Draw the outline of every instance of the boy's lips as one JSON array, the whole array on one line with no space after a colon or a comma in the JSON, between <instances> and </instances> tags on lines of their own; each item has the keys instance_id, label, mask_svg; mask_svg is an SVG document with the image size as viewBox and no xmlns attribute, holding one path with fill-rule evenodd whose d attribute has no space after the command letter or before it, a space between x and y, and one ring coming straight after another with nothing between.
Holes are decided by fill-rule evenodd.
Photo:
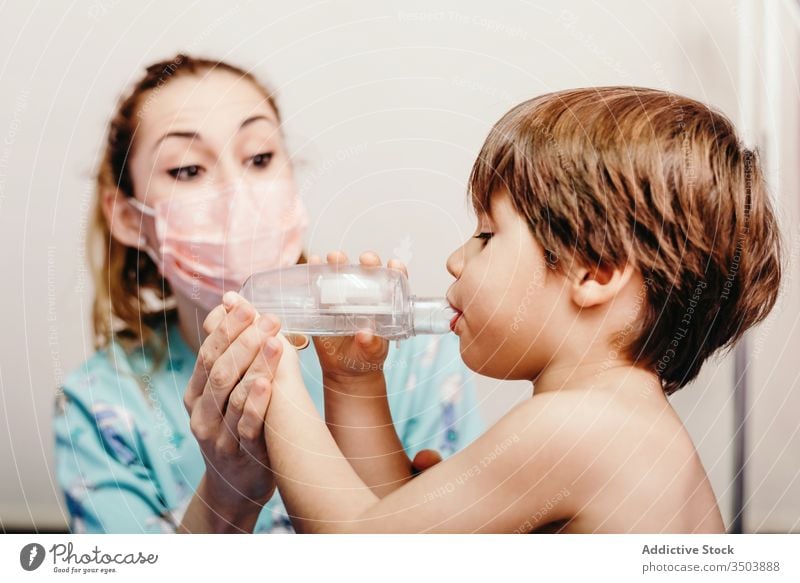
<instances>
[{"instance_id":1,"label":"boy's lips","mask_svg":"<svg viewBox=\"0 0 800 583\"><path fill-rule=\"evenodd\" d=\"M455 327L462 314L461 310L457 308L448 300L450 307L457 313L453 317L450 322L450 327L451 331L455 333Z\"/></svg>"},{"instance_id":2,"label":"boy's lips","mask_svg":"<svg viewBox=\"0 0 800 583\"><path fill-rule=\"evenodd\" d=\"M451 320L450 323L450 327L451 331L455 333L455 326L461 315L461 313L457 313Z\"/></svg>"}]
</instances>

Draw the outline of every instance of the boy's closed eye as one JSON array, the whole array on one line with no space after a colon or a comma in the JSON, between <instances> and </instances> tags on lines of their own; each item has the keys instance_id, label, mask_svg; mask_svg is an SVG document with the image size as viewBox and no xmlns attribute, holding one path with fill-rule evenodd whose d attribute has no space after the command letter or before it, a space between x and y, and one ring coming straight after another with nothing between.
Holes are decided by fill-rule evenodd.
<instances>
[{"instance_id":1,"label":"boy's closed eye","mask_svg":"<svg viewBox=\"0 0 800 583\"><path fill-rule=\"evenodd\" d=\"M482 246L484 246L484 248L491 238L492 238L493 234L492 232L487 232L483 231L485 232L481 232L474 236L475 239L478 239L482 241Z\"/></svg>"},{"instance_id":2,"label":"boy's closed eye","mask_svg":"<svg viewBox=\"0 0 800 583\"><path fill-rule=\"evenodd\" d=\"M477 234L473 235L473 238L481 241L481 248L485 247L494 235L494 231L492 222L489 217L484 213L480 213L477 222Z\"/></svg>"}]
</instances>

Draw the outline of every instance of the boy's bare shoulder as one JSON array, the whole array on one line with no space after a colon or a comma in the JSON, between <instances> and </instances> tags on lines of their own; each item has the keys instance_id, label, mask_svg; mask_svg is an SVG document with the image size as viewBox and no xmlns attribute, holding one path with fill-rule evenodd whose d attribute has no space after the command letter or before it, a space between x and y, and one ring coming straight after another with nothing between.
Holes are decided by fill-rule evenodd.
<instances>
[{"instance_id":1,"label":"boy's bare shoulder","mask_svg":"<svg viewBox=\"0 0 800 583\"><path fill-rule=\"evenodd\" d=\"M665 530L674 532L719 531L722 524L714 495L691 438L665 397L634 391L581 390L557 391L535 396L520 409L540 430L537 439L546 439L551 457L560 460L554 470L570 492L580 517L569 522L574 530L622 532L657 529L659 524L667 525ZM700 523L693 523L694 517L704 517ZM631 522L631 516L639 516L638 522Z\"/></svg>"},{"instance_id":2,"label":"boy's bare shoulder","mask_svg":"<svg viewBox=\"0 0 800 583\"><path fill-rule=\"evenodd\" d=\"M528 482L519 486L520 491L528 491L532 482L548 496L564 493L566 502L559 503L559 510L565 514L563 532L624 532L647 531L688 532L718 532L723 527L714 495L691 439L665 397L652 393L647 395L627 387L627 391L581 390L555 391L536 395L513 408L485 437L492 446L502 437L513 436L515 446L507 461L515 470L516 479Z\"/></svg>"},{"instance_id":3,"label":"boy's bare shoulder","mask_svg":"<svg viewBox=\"0 0 800 583\"><path fill-rule=\"evenodd\" d=\"M529 414L539 417L557 417L561 421L558 425L560 435L577 437L588 435L594 438L604 437L613 438L631 430L641 437L645 435L641 430L646 429L646 434L656 434L662 431L672 434L676 431L684 428L665 396L636 390L636 387L626 387L579 389L553 391L540 395L536 395L526 403Z\"/></svg>"},{"instance_id":4,"label":"boy's bare shoulder","mask_svg":"<svg viewBox=\"0 0 800 583\"><path fill-rule=\"evenodd\" d=\"M699 469L699 462L694 445L680 420L666 399L645 398L631 392L627 394L595 390L552 391L534 397L519 405L516 413L519 417L514 424L530 438L533 445L538 447L545 443L551 457L562 460L558 470L566 479L588 481L593 485L598 480L616 479L639 472L653 476L674 477L679 468Z\"/></svg>"},{"instance_id":5,"label":"boy's bare shoulder","mask_svg":"<svg viewBox=\"0 0 800 583\"><path fill-rule=\"evenodd\" d=\"M652 475L674 476L677 468L702 469L693 443L680 419L663 395L646 394L630 387L622 387L618 390L597 389L553 391L534 396L514 408L500 423L506 433L518 434L542 455L543 445L549 458L560 460L559 472L564 473L564 479L577 479L576 471L583 478L599 479L610 474L620 474L619 468L624 466L623 472L643 470L639 465L648 461L653 467L646 470Z\"/></svg>"}]
</instances>

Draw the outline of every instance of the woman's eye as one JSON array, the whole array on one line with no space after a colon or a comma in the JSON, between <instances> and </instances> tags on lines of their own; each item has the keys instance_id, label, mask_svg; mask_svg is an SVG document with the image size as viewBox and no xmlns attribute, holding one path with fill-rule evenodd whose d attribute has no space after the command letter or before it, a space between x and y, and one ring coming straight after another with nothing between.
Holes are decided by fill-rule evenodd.
<instances>
[{"instance_id":1,"label":"woman's eye","mask_svg":"<svg viewBox=\"0 0 800 583\"><path fill-rule=\"evenodd\" d=\"M248 164L258 168L266 168L269 164L273 156L273 152L268 152L255 155L248 159Z\"/></svg>"},{"instance_id":2,"label":"woman's eye","mask_svg":"<svg viewBox=\"0 0 800 583\"><path fill-rule=\"evenodd\" d=\"M179 181L190 180L195 177L199 175L202 170L201 166L195 165L188 166L180 167L168 170L168 173L174 178Z\"/></svg>"},{"instance_id":3,"label":"woman's eye","mask_svg":"<svg viewBox=\"0 0 800 583\"><path fill-rule=\"evenodd\" d=\"M474 236L474 238L482 240L482 246L486 245L493 235L493 233L489 232L482 232L477 235Z\"/></svg>"}]
</instances>

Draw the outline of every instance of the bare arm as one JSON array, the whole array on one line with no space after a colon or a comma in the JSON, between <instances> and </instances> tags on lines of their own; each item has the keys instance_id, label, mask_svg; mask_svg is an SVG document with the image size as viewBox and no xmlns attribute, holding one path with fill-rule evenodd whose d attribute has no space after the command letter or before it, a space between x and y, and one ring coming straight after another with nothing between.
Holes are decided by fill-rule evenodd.
<instances>
[{"instance_id":1,"label":"bare arm","mask_svg":"<svg viewBox=\"0 0 800 583\"><path fill-rule=\"evenodd\" d=\"M314 338L314 344L321 366L324 391L325 417L328 429L357 474L378 497L386 496L412 477L412 465L397 434L391 417L383 368L389 349L388 341L362 329L356 336ZM359 257L360 266L377 267L382 264L378 254L366 252ZM338 250L327 254L327 264L348 264L347 255ZM406 272L405 265L392 259L386 266ZM319 256L310 256L309 264L318 264L322 262Z\"/></svg>"},{"instance_id":2,"label":"bare arm","mask_svg":"<svg viewBox=\"0 0 800 583\"><path fill-rule=\"evenodd\" d=\"M392 420L383 372L350 379L343 383L323 376L325 407L325 417L328 429L344 455L360 478L367 484L378 497L384 497L412 478L412 465L397 434Z\"/></svg>"},{"instance_id":3,"label":"bare arm","mask_svg":"<svg viewBox=\"0 0 800 583\"><path fill-rule=\"evenodd\" d=\"M266 418L266 434L272 466L282 497L298 532L512 532L527 521L568 483L565 473L573 465L564 462L561 449L548 442L554 428L546 416L531 424L531 416L537 417L532 402L523 403L467 448L381 499L373 493L345 458L315 408L302 382L295 356L285 348L289 346L281 336L284 348ZM570 515L575 497L570 497L530 524L530 528Z\"/></svg>"}]
</instances>

